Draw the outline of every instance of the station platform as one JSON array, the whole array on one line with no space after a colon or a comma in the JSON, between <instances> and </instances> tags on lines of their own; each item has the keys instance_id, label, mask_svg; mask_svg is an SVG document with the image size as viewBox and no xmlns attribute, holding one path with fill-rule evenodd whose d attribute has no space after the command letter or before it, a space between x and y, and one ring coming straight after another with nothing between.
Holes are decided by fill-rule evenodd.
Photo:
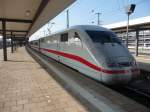
<instances>
[{"instance_id":1,"label":"station platform","mask_svg":"<svg viewBox=\"0 0 150 112\"><path fill-rule=\"evenodd\" d=\"M129 50L131 53L135 58L138 63L141 70L148 72L150 72L150 68L149 70L150 66L150 49L139 49L139 53L138 56L135 56L135 49L129 49Z\"/></svg>"},{"instance_id":2,"label":"station platform","mask_svg":"<svg viewBox=\"0 0 150 112\"><path fill-rule=\"evenodd\" d=\"M135 57L138 63L141 70L148 72L150 72L150 55L137 55L139 56Z\"/></svg>"},{"instance_id":3,"label":"station platform","mask_svg":"<svg viewBox=\"0 0 150 112\"><path fill-rule=\"evenodd\" d=\"M65 80L66 80L67 84L60 80L56 80L56 76L47 71L48 67L47 68L37 63L29 54L24 47L16 49L18 50L14 53L10 53L10 49L8 49L8 61L6 62L2 61L2 57L0 54L0 108L0 112L135 112L133 111L140 112L149 112L150 110L143 105L139 104L134 101L119 94L110 89L105 87L101 84L96 82L96 81L86 77L80 75L78 76L79 73L73 70L69 70L69 74L67 74L65 68L69 69L68 67L60 65L55 66L53 69L56 69L56 73L62 73L58 76ZM53 60L50 65L57 63ZM55 68L60 68L58 69Z\"/></svg>"},{"instance_id":4,"label":"station platform","mask_svg":"<svg viewBox=\"0 0 150 112\"><path fill-rule=\"evenodd\" d=\"M10 49L8 49L8 61L6 62L2 61L2 56L0 56L0 112L85 112L89 111L88 106L87 108L74 99L74 97L72 96L59 85L40 65L28 54L24 48L19 48L14 54L10 53ZM3 51L1 50L0 50L1 53Z\"/></svg>"}]
</instances>

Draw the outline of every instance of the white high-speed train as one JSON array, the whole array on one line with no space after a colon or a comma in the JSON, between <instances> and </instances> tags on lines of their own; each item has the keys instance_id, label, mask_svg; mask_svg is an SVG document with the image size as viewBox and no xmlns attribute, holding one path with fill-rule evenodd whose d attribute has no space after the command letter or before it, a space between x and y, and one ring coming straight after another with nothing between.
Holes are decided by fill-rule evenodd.
<instances>
[{"instance_id":1,"label":"white high-speed train","mask_svg":"<svg viewBox=\"0 0 150 112\"><path fill-rule=\"evenodd\" d=\"M129 52L127 48L121 43L113 32L105 28L97 26L89 25L78 25L80 26L75 26L65 30L58 33L53 34L47 37L42 38L38 40L32 41L30 42L30 46L34 49L38 50L39 51L45 55L54 59L64 64L77 70L85 75L90 77L107 84L115 84L122 83L124 84L129 82L130 81L139 77L140 73L139 69L134 58Z\"/></svg>"}]
</instances>

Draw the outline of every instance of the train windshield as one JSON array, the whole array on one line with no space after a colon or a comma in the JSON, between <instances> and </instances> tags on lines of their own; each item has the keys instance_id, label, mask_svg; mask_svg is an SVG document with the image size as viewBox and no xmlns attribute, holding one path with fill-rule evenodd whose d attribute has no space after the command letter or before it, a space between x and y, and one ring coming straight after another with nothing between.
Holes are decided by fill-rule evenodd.
<instances>
[{"instance_id":1,"label":"train windshield","mask_svg":"<svg viewBox=\"0 0 150 112\"><path fill-rule=\"evenodd\" d=\"M103 44L106 43L117 43L121 44L121 42L114 33L106 31L98 31L86 30L87 34L89 35L93 42L99 42Z\"/></svg>"}]
</instances>

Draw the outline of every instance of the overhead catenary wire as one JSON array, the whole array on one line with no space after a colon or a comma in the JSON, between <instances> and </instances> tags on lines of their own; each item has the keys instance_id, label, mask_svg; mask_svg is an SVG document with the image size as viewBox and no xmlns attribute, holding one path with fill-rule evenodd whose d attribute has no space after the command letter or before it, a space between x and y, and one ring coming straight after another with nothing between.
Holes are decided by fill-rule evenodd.
<instances>
[{"instance_id":1,"label":"overhead catenary wire","mask_svg":"<svg viewBox=\"0 0 150 112\"><path fill-rule=\"evenodd\" d=\"M125 0L121 0L121 2L120 2L120 0L117 0L117 4L118 4L118 9L112 11L112 10L103 11L104 13L107 13L107 15L113 15L113 14L121 14L117 12L121 12L124 11L124 9L126 5L129 4L131 2L131 0L128 0L128 3L127 4L125 3ZM141 5L142 3L144 3L144 2L148 2L148 0L140 0L137 2L133 3L137 5ZM121 7L121 4L122 4L122 7ZM122 2L122 3L121 3Z\"/></svg>"}]
</instances>

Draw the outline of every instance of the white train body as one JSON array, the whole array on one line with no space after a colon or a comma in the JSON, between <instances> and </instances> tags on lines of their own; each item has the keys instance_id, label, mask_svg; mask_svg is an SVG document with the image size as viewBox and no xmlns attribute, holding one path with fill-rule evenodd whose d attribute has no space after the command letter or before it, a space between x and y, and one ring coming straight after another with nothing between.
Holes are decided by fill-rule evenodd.
<instances>
[{"instance_id":1,"label":"white train body","mask_svg":"<svg viewBox=\"0 0 150 112\"><path fill-rule=\"evenodd\" d=\"M107 29L98 26L82 25L80 26L75 26L70 28L66 30L41 39L36 41L38 43L37 47L33 46L32 47L44 54L66 65L71 67L88 76L104 83L109 84L127 83L133 79L134 79L138 77L140 73L135 61L135 60L126 47L123 45L121 43L113 32Z\"/></svg>"}]
</instances>

